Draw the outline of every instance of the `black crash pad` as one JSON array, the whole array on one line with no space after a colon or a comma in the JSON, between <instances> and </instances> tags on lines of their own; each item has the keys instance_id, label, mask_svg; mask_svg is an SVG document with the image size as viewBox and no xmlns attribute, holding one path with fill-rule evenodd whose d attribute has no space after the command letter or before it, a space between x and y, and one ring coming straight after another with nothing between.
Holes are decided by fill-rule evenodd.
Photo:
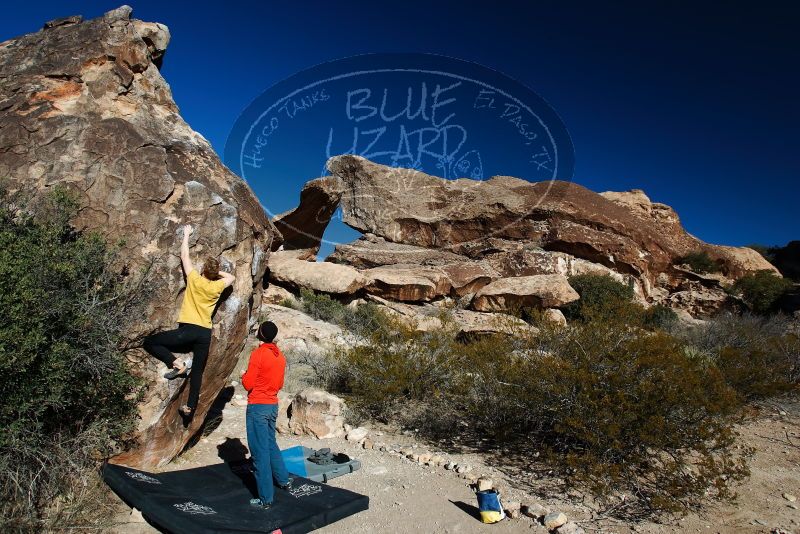
<instances>
[{"instance_id":1,"label":"black crash pad","mask_svg":"<svg viewBox=\"0 0 800 534\"><path fill-rule=\"evenodd\" d=\"M150 473L118 465L107 464L103 470L104 480L128 505L139 509L147 519L167 532L177 533L277 533L284 534L303 533L311 531L367 509L369 501L366 496L296 476L291 492L276 488L273 506L266 510L251 506L248 501L255 495L255 482L248 461L230 464L220 464L173 472Z\"/></svg>"}]
</instances>

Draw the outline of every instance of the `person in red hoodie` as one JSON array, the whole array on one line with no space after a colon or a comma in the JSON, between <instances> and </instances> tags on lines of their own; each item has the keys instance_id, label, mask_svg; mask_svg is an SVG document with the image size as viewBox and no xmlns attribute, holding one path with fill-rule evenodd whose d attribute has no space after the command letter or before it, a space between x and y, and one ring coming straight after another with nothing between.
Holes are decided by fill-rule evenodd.
<instances>
[{"instance_id":1,"label":"person in red hoodie","mask_svg":"<svg viewBox=\"0 0 800 534\"><path fill-rule=\"evenodd\" d=\"M273 481L280 488L286 490L291 489L292 480L288 473L275 438L278 409L278 391L283 387L286 362L284 355L273 342L278 330L274 323L268 321L261 324L256 336L262 342L251 354L247 370L242 375L242 384L248 393L248 405L246 415L247 436L259 497L250 500L251 505L267 508L271 506L274 496Z\"/></svg>"}]
</instances>

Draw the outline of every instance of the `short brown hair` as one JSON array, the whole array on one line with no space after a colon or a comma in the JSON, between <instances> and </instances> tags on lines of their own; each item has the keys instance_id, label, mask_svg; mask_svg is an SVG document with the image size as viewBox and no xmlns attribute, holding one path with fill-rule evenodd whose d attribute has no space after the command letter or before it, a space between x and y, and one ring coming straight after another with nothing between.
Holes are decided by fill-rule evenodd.
<instances>
[{"instance_id":1,"label":"short brown hair","mask_svg":"<svg viewBox=\"0 0 800 534\"><path fill-rule=\"evenodd\" d=\"M220 266L219 262L216 258L210 257L205 260L202 269L201 274L206 278L213 281L220 278L219 274Z\"/></svg>"}]
</instances>

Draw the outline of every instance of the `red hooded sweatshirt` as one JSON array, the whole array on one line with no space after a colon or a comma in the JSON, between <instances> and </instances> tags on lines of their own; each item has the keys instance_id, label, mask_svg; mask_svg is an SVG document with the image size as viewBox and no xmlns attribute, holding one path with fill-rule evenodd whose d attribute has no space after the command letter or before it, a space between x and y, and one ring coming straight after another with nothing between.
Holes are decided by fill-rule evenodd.
<instances>
[{"instance_id":1,"label":"red hooded sweatshirt","mask_svg":"<svg viewBox=\"0 0 800 534\"><path fill-rule=\"evenodd\" d=\"M278 391L283 387L286 362L285 357L274 343L263 343L252 352L250 358L247 370L242 377L242 385L248 392L248 404L278 404Z\"/></svg>"}]
</instances>

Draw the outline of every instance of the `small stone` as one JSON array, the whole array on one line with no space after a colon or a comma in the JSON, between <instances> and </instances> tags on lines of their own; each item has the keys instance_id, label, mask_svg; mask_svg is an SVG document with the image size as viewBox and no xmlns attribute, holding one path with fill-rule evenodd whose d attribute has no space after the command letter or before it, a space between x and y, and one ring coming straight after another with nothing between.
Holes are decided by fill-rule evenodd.
<instances>
[{"instance_id":1,"label":"small stone","mask_svg":"<svg viewBox=\"0 0 800 534\"><path fill-rule=\"evenodd\" d=\"M518 501L510 501L504 504L504 509L509 518L515 519L519 518L521 514L521 503Z\"/></svg>"},{"instance_id":2,"label":"small stone","mask_svg":"<svg viewBox=\"0 0 800 534\"><path fill-rule=\"evenodd\" d=\"M768 526L768 524L766 521L759 519L754 519L752 523L757 524L761 526Z\"/></svg>"},{"instance_id":3,"label":"small stone","mask_svg":"<svg viewBox=\"0 0 800 534\"><path fill-rule=\"evenodd\" d=\"M429 465L437 466L437 467L442 465L446 463L446 459L440 455L436 454L434 454L429 461Z\"/></svg>"},{"instance_id":4,"label":"small stone","mask_svg":"<svg viewBox=\"0 0 800 534\"><path fill-rule=\"evenodd\" d=\"M347 441L357 443L361 441L366 438L369 432L368 428L362 427L357 427L359 428L350 429L347 433L346 437Z\"/></svg>"},{"instance_id":5,"label":"small stone","mask_svg":"<svg viewBox=\"0 0 800 534\"><path fill-rule=\"evenodd\" d=\"M550 513L549 509L538 503L529 503L521 507L522 514L528 517L538 520Z\"/></svg>"},{"instance_id":6,"label":"small stone","mask_svg":"<svg viewBox=\"0 0 800 534\"><path fill-rule=\"evenodd\" d=\"M797 501L797 497L795 495L787 493L782 493L782 497L786 500L793 503Z\"/></svg>"},{"instance_id":7,"label":"small stone","mask_svg":"<svg viewBox=\"0 0 800 534\"><path fill-rule=\"evenodd\" d=\"M242 394L237 394L235 395L235 399L236 399L240 400L244 398Z\"/></svg>"},{"instance_id":8,"label":"small stone","mask_svg":"<svg viewBox=\"0 0 800 534\"><path fill-rule=\"evenodd\" d=\"M406 457L410 457L413 453L414 452L412 448L410 447L405 447L400 450L400 452L401 454Z\"/></svg>"},{"instance_id":9,"label":"small stone","mask_svg":"<svg viewBox=\"0 0 800 534\"><path fill-rule=\"evenodd\" d=\"M544 516L543 521L544 526L549 530L553 530L567 523L568 519L566 515L562 512L554 511Z\"/></svg>"},{"instance_id":10,"label":"small stone","mask_svg":"<svg viewBox=\"0 0 800 534\"><path fill-rule=\"evenodd\" d=\"M473 485L477 483L478 479L480 478L477 474L470 472L460 475L460 476L465 479L468 483Z\"/></svg>"},{"instance_id":11,"label":"small stone","mask_svg":"<svg viewBox=\"0 0 800 534\"><path fill-rule=\"evenodd\" d=\"M431 458L432 458L432 454L431 453L426 451L420 454L417 460L419 464L425 464L429 463Z\"/></svg>"},{"instance_id":12,"label":"small stone","mask_svg":"<svg viewBox=\"0 0 800 534\"><path fill-rule=\"evenodd\" d=\"M448 470L452 470L456 468L456 464L454 462L450 461L448 461L444 466L445 469Z\"/></svg>"},{"instance_id":13,"label":"small stone","mask_svg":"<svg viewBox=\"0 0 800 534\"><path fill-rule=\"evenodd\" d=\"M477 491L486 491L491 490L494 486L494 482L491 478L485 477L481 477L477 479L476 487Z\"/></svg>"},{"instance_id":14,"label":"small stone","mask_svg":"<svg viewBox=\"0 0 800 534\"><path fill-rule=\"evenodd\" d=\"M461 474L466 473L472 470L471 466L467 464L458 464L456 467L456 473Z\"/></svg>"},{"instance_id":15,"label":"small stone","mask_svg":"<svg viewBox=\"0 0 800 534\"><path fill-rule=\"evenodd\" d=\"M576 522L570 521L557 528L556 533L559 534L585 534L585 532Z\"/></svg>"},{"instance_id":16,"label":"small stone","mask_svg":"<svg viewBox=\"0 0 800 534\"><path fill-rule=\"evenodd\" d=\"M352 426L348 424L344 424L344 428L345 432L349 432L351 431L353 427Z\"/></svg>"},{"instance_id":17,"label":"small stone","mask_svg":"<svg viewBox=\"0 0 800 534\"><path fill-rule=\"evenodd\" d=\"M144 523L146 522L142 515L141 511L135 508L132 508L131 511L129 518L129 522L134 523Z\"/></svg>"}]
</instances>

